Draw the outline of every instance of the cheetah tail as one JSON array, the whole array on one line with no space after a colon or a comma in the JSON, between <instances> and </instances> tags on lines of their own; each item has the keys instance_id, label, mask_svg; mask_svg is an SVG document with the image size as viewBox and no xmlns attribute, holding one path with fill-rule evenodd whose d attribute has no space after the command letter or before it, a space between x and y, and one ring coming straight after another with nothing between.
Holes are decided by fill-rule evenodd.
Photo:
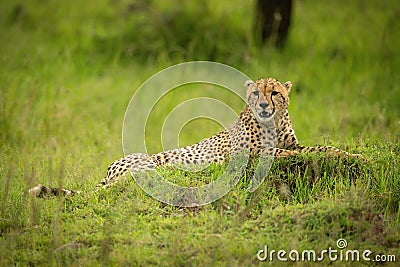
<instances>
[{"instance_id":1,"label":"cheetah tail","mask_svg":"<svg viewBox=\"0 0 400 267\"><path fill-rule=\"evenodd\" d=\"M59 188L55 188L44 186L40 184L39 184L34 187L28 190L28 193L33 196L41 198L43 198L51 196L57 196L61 195L66 196L71 196L76 194L80 194L80 192L66 189Z\"/></svg>"}]
</instances>

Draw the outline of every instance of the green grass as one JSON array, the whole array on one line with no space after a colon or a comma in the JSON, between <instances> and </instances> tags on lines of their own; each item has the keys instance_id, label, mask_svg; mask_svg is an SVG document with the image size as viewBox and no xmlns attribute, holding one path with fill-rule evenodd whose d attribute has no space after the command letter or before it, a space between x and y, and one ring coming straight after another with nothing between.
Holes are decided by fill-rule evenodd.
<instances>
[{"instance_id":1,"label":"green grass","mask_svg":"<svg viewBox=\"0 0 400 267\"><path fill-rule=\"evenodd\" d=\"M238 266L261 265L255 254L266 245L272 249L317 249L336 248L336 239L346 238L350 249L371 250L375 253L400 255L400 159L399 154L400 130L400 58L398 50L400 46L400 7L396 1L295 1L294 15L287 46L282 50L255 46L251 39L252 1L207 2L204 6L192 1L168 5L166 1L123 1L88 1L79 4L69 1L1 1L0 6L0 28L3 38L0 44L0 187L0 265L107 265ZM365 155L369 160L366 164L314 155L276 161L264 184L253 194L246 192L247 175L228 195L212 204L197 209L182 209L164 205L149 197L131 180L95 194L89 193L69 198L34 199L25 194L28 188L38 183L55 186L59 185L88 192L102 179L109 163L122 156L121 131L125 110L135 90L150 76L168 66L190 60L212 60L231 65L253 78L274 77L282 81L291 80L294 84L291 95L290 113L298 137L303 145L328 144ZM150 151L160 151L160 131L164 117L179 100L198 96L195 90L183 93L178 90L163 100L151 120ZM218 130L219 126L207 120L198 120L184 127L179 138L182 144L194 143ZM224 100L238 112L243 104L228 93L211 93L212 97ZM190 185L196 176L168 170L171 180ZM209 171L211 177L220 171L213 165ZM292 262L288 265L308 265ZM344 263L334 262L338 267Z\"/></svg>"}]
</instances>

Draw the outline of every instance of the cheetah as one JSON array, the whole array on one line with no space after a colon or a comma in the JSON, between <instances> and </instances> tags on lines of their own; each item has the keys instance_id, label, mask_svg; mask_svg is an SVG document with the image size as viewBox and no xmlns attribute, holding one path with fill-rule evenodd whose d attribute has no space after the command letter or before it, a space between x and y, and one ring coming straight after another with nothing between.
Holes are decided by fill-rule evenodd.
<instances>
[{"instance_id":1,"label":"cheetah","mask_svg":"<svg viewBox=\"0 0 400 267\"><path fill-rule=\"evenodd\" d=\"M157 166L176 165L190 166L199 164L222 163L231 156L246 151L251 159L263 155L270 155L274 157L289 157L304 153L324 152L329 154L353 157L358 157L358 154L351 154L334 147L326 146L307 147L299 144L289 116L288 107L290 102L289 95L292 85L290 81L282 83L272 77L255 81L246 81L246 106L240 114L237 122L227 129L195 144L185 147L149 155L141 153L131 154L115 161L109 165L105 178L96 186L96 190L107 187L116 182L129 171L137 172L154 170ZM67 196L73 195L79 191L49 187L39 184L28 191L30 194L38 197L42 197L61 194Z\"/></svg>"}]
</instances>

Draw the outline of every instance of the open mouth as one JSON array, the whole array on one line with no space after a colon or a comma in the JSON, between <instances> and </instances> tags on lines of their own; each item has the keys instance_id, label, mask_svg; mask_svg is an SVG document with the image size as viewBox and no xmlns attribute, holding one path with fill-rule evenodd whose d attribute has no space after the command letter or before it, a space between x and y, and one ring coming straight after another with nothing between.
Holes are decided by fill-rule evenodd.
<instances>
[{"instance_id":1,"label":"open mouth","mask_svg":"<svg viewBox=\"0 0 400 267\"><path fill-rule=\"evenodd\" d=\"M259 116L262 118L268 118L272 116L274 114L271 112L263 111L259 113Z\"/></svg>"}]
</instances>

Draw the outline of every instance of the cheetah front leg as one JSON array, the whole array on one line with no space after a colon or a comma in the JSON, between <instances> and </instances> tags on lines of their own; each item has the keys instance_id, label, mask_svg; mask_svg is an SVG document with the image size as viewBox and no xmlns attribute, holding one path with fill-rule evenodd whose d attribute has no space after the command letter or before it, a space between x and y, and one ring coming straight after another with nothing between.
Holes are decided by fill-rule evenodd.
<instances>
[{"instance_id":1,"label":"cheetah front leg","mask_svg":"<svg viewBox=\"0 0 400 267\"><path fill-rule=\"evenodd\" d=\"M271 156L279 158L286 157L292 157L297 155L300 154L299 151L294 150L282 149L283 148L265 147L267 148L262 148L260 152L260 156Z\"/></svg>"},{"instance_id":2,"label":"cheetah front leg","mask_svg":"<svg viewBox=\"0 0 400 267\"><path fill-rule=\"evenodd\" d=\"M355 154L347 152L348 151L341 150L335 147L331 146L323 146L309 147L298 145L294 148L294 149L300 153L302 154L309 153L319 153L317 152L327 153L328 155L354 158L364 160L364 157L360 154Z\"/></svg>"},{"instance_id":3,"label":"cheetah front leg","mask_svg":"<svg viewBox=\"0 0 400 267\"><path fill-rule=\"evenodd\" d=\"M273 155L278 158L287 157L291 157L295 156L299 154L299 152L295 150L290 150L278 148L274 148Z\"/></svg>"}]
</instances>

